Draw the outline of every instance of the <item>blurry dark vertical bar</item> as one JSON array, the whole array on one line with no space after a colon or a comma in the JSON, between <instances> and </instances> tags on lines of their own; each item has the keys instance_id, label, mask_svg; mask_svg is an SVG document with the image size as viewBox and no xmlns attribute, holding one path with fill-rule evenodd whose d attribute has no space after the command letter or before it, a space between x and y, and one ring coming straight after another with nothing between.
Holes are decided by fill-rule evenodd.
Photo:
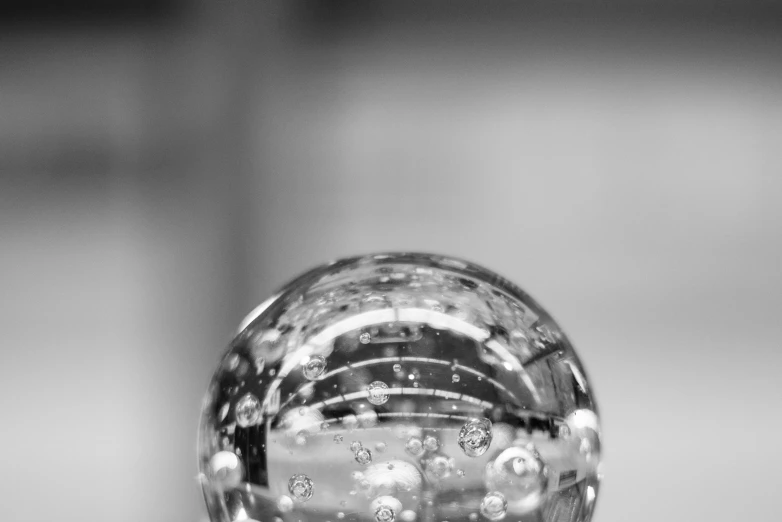
<instances>
[{"instance_id":1,"label":"blurry dark vertical bar","mask_svg":"<svg viewBox=\"0 0 782 522\"><path fill-rule=\"evenodd\" d=\"M267 439L266 434L267 430L265 425L256 425L245 429L237 428L235 435L235 448L241 452L241 456L246 466L247 481L253 484L263 487L269 487L268 476L268 463L266 457L266 452L259 450L267 447Z\"/></svg>"},{"instance_id":2,"label":"blurry dark vertical bar","mask_svg":"<svg viewBox=\"0 0 782 522\"><path fill-rule=\"evenodd\" d=\"M221 144L221 165L228 173L227 206L225 210L230 217L231 228L229 241L230 251L225 259L231 265L228 291L233 308L230 312L236 321L260 302L265 296L255 295L253 282L264 275L257 273L258 263L248 242L265 242L255 219L258 195L255 189L266 176L264 163L260 159L266 146L259 134L268 91L275 88L277 80L269 73L277 59L275 52L280 46L284 35L281 28L290 10L284 2L272 1L259 3L235 4L207 4L205 18L223 20L222 25L231 29L219 35L223 63L232 64L228 100L224 108L223 125L217 137ZM234 446L241 452L246 469L246 482L265 488L269 486L267 423L243 429L236 428ZM227 173L214 173L219 180Z\"/></svg>"},{"instance_id":3,"label":"blurry dark vertical bar","mask_svg":"<svg viewBox=\"0 0 782 522\"><path fill-rule=\"evenodd\" d=\"M215 46L219 53L218 59L224 68L225 95L220 111L220 119L213 137L213 144L218 155L219 171L212 172L215 189L225 197L225 215L230 225L225 244L228 248L223 257L230 274L226 290L231 308L224 311L236 325L242 317L260 302L258 296L252 295L248 284L255 276L248 241L258 241L251 210L255 202L253 192L253 178L262 176L253 161L261 145L255 141L254 127L257 123L258 107L263 101L264 72L271 57L268 51L267 41L278 37L269 27L274 27L276 2L235 4L227 3L203 3L202 23L209 27L222 27L221 31L208 31L216 39Z\"/></svg>"}]
</instances>

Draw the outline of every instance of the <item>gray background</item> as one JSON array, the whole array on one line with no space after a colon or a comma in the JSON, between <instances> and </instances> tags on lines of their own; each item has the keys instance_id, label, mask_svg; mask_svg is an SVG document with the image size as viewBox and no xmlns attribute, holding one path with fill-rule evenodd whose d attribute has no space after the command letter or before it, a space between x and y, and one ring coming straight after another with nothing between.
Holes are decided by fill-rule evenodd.
<instances>
[{"instance_id":1,"label":"gray background","mask_svg":"<svg viewBox=\"0 0 782 522\"><path fill-rule=\"evenodd\" d=\"M490 267L520 284L553 313L577 346L598 392L605 432L605 476L596 522L775 520L779 515L781 356L782 267L782 12L769 3L717 2L546 3L280 2L261 3L121 2L110 8L88 1L54 11L19 5L2 8L0 59L0 393L2 404L0 499L4 521L143 521L206 520L196 480L195 435L201 396L221 352L242 316L288 279L315 264L343 255L380 250L417 250L457 255Z\"/></svg>"}]
</instances>

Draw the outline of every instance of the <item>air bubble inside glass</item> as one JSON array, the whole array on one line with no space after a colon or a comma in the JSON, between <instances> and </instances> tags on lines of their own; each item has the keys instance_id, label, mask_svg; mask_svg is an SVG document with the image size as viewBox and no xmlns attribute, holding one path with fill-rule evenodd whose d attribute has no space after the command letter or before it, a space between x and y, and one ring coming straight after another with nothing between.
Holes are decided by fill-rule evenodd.
<instances>
[{"instance_id":1,"label":"air bubble inside glass","mask_svg":"<svg viewBox=\"0 0 782 522\"><path fill-rule=\"evenodd\" d=\"M246 325L232 341L211 382L204 401L199 436L200 476L211 521L232 522L239 520L409 522L474 522L478 520L506 520L514 522L585 522L591 519L598 490L601 441L598 411L588 377L569 340L547 312L518 287L484 268L452 258L420 254L379 254L340 260L306 273L282 289L260 312L242 322Z\"/></svg>"}]
</instances>

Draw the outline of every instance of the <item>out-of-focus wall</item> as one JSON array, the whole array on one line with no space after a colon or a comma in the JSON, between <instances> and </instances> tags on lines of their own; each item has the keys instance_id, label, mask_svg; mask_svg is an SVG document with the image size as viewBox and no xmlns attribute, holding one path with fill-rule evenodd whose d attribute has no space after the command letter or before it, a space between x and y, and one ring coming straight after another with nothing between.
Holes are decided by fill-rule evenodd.
<instances>
[{"instance_id":1,"label":"out-of-focus wall","mask_svg":"<svg viewBox=\"0 0 782 522\"><path fill-rule=\"evenodd\" d=\"M400 249L452 253L492 267L529 290L555 315L575 342L593 379L604 416L606 477L596 515L597 521L728 520L777 516L775 492L782 451L769 435L782 429L778 373L781 369L782 255L782 37L774 18L751 10L722 15L696 9L635 12L629 9L594 12L582 5L577 12L494 8L456 3L456 14L444 15L439 8L406 4L344 12L324 21L319 12L303 16L297 29L282 35L289 44L274 76L276 85L259 104L257 165L265 175L253 178L258 243L252 245L260 276L255 284L259 298L276 284L317 261L357 252Z\"/></svg>"},{"instance_id":2,"label":"out-of-focus wall","mask_svg":"<svg viewBox=\"0 0 782 522\"><path fill-rule=\"evenodd\" d=\"M112 8L85 18L66 7L45 16L22 7L1 11L4 31L0 58L0 388L2 400L0 507L2 521L120 522L202 520L205 515L197 480L195 441L201 399L220 353L251 299L242 288L245 238L238 227L244 211L233 204L242 189L246 86L252 83L238 66L245 41L262 42L246 29L245 10L162 5L140 11L127 5L118 15Z\"/></svg>"},{"instance_id":3,"label":"out-of-focus wall","mask_svg":"<svg viewBox=\"0 0 782 522\"><path fill-rule=\"evenodd\" d=\"M717 9L695 0L683 4L561 5L557 10L542 3L292 2L217 4L146 2L144 11L104 12L88 20L67 9L48 17L21 7L6 14L0 58L0 381L5 419L0 435L5 473L0 479L3 521L138 521L201 520L205 517L195 477L195 431L202 392L222 349L241 317L287 279L323 260L359 252L407 249L453 254L486 265L518 282L555 315L578 347L598 391L606 434L606 477L595 518L600 522L772 518L782 454L772 437L782 426L775 413L782 395L774 377L782 366L777 315L782 309L782 211L776 200L782 192L782 44L778 12L763 3L722 2Z\"/></svg>"}]
</instances>

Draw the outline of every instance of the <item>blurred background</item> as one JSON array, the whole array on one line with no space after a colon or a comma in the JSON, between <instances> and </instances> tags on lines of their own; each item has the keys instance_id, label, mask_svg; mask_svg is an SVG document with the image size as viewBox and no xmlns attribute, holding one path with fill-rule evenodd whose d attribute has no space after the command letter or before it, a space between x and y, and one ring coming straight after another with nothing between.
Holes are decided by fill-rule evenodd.
<instances>
[{"instance_id":1,"label":"blurred background","mask_svg":"<svg viewBox=\"0 0 782 522\"><path fill-rule=\"evenodd\" d=\"M347 1L199 2L159 0L101 2L78 0L54 8L42 2L9 2L0 7L0 388L2 400L0 506L7 521L204 521L206 516L196 478L195 436L201 398L220 355L242 317L288 279L312 266L339 256L373 251L412 250L458 255L500 272L530 292L559 320L579 350L596 386L605 430L606 475L595 518L596 522L727 521L779 518L780 448L782 254L782 9L770 2L727 0L568 2L359 2Z\"/></svg>"}]
</instances>

